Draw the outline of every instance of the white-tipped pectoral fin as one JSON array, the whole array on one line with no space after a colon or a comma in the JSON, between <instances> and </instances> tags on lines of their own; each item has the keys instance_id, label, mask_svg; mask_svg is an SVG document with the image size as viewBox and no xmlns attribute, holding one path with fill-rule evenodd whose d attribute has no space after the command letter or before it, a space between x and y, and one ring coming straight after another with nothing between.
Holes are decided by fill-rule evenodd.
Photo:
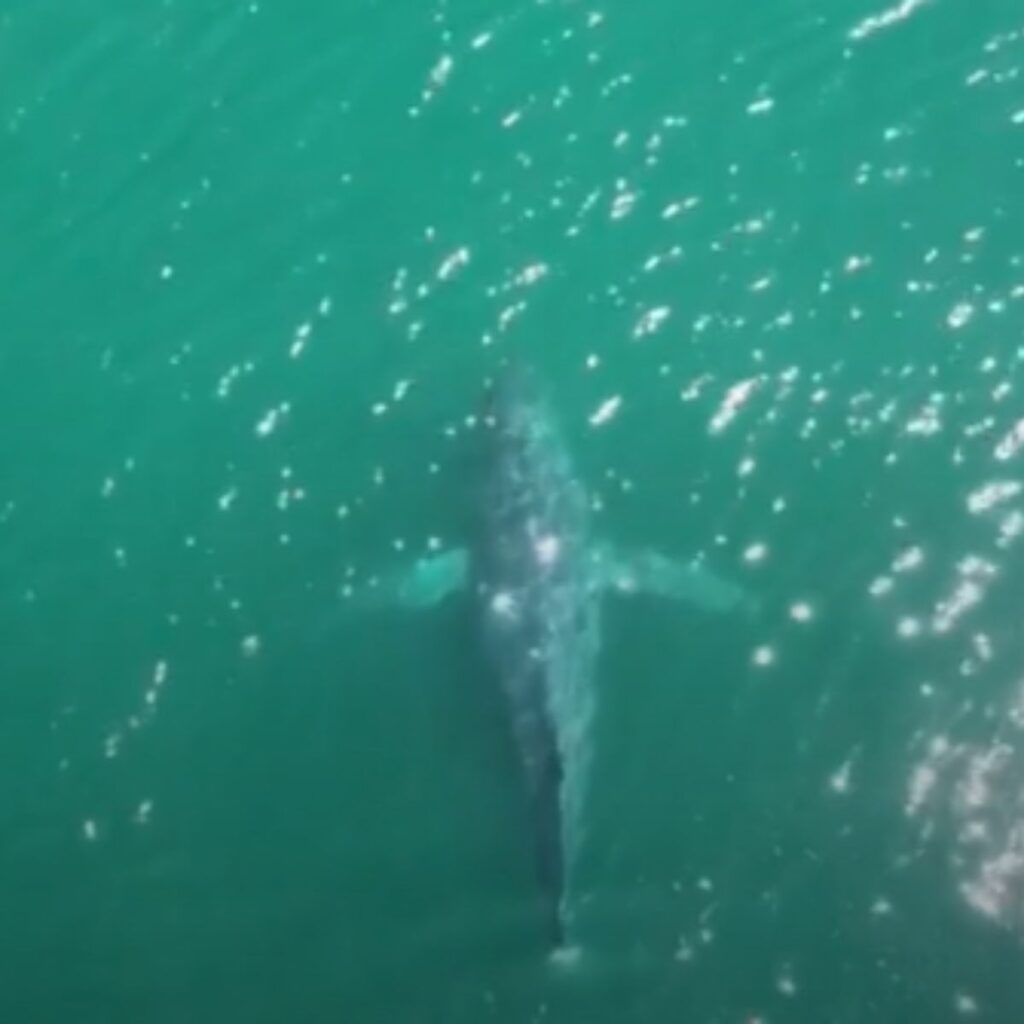
<instances>
[{"instance_id":1,"label":"white-tipped pectoral fin","mask_svg":"<svg viewBox=\"0 0 1024 1024\"><path fill-rule=\"evenodd\" d=\"M465 588L469 574L469 554L464 548L456 548L418 559L410 566L405 567L381 578L360 595L361 603L380 607L425 608L435 606L451 595Z\"/></svg>"},{"instance_id":2,"label":"white-tipped pectoral fin","mask_svg":"<svg viewBox=\"0 0 1024 1024\"><path fill-rule=\"evenodd\" d=\"M649 549L621 553L603 547L594 556L598 581L604 588L623 594L645 594L684 601L706 611L721 612L742 611L752 607L752 601L739 585L714 572L700 560L686 561L676 560Z\"/></svg>"}]
</instances>

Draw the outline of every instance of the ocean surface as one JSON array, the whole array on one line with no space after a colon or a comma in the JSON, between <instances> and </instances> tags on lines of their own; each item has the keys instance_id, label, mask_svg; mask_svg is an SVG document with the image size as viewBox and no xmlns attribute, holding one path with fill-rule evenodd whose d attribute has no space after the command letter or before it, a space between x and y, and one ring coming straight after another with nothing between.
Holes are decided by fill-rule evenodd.
<instances>
[{"instance_id":1,"label":"ocean surface","mask_svg":"<svg viewBox=\"0 0 1024 1024\"><path fill-rule=\"evenodd\" d=\"M646 4L525 0L76 3L45 0L0 9L0 409L0 1020L13 1024L526 1022L751 1024L1024 1021L1024 15L989 0L652 0ZM745 587L759 610L741 617L640 597L605 601L600 665L591 682L587 782L569 856L574 955L549 957L520 787L469 601L365 613L346 598L388 570L466 537L484 382L508 356L533 364L549 392L602 536L707 563Z\"/></svg>"}]
</instances>

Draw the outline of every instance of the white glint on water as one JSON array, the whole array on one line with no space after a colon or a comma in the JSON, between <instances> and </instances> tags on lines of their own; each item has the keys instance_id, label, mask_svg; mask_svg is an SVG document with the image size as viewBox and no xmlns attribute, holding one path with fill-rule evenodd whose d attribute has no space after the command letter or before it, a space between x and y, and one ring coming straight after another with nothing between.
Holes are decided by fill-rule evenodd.
<instances>
[{"instance_id":1,"label":"white glint on water","mask_svg":"<svg viewBox=\"0 0 1024 1024\"><path fill-rule=\"evenodd\" d=\"M931 0L902 0L896 5L864 19L850 30L849 38L854 41L860 41L879 31L905 20L925 5Z\"/></svg>"},{"instance_id":2,"label":"white glint on water","mask_svg":"<svg viewBox=\"0 0 1024 1024\"><path fill-rule=\"evenodd\" d=\"M622 401L620 396L614 396L604 400L589 418L589 422L591 426L596 427L600 426L610 421L617 413L621 406Z\"/></svg>"},{"instance_id":3,"label":"white glint on water","mask_svg":"<svg viewBox=\"0 0 1024 1024\"><path fill-rule=\"evenodd\" d=\"M905 429L907 434L927 437L938 433L942 427L939 403L929 402L920 409L918 413L907 422Z\"/></svg>"},{"instance_id":4,"label":"white glint on water","mask_svg":"<svg viewBox=\"0 0 1024 1024\"><path fill-rule=\"evenodd\" d=\"M430 86L435 90L441 88L448 80L454 66L454 59L449 55L444 53L432 69L429 75Z\"/></svg>"},{"instance_id":5,"label":"white glint on water","mask_svg":"<svg viewBox=\"0 0 1024 1024\"><path fill-rule=\"evenodd\" d=\"M980 1008L977 1000L971 993L961 991L957 993L954 998L954 1007L957 1013L964 1016L973 1016L979 1013Z\"/></svg>"},{"instance_id":6,"label":"white glint on water","mask_svg":"<svg viewBox=\"0 0 1024 1024\"><path fill-rule=\"evenodd\" d=\"M962 302L954 306L947 316L947 323L949 327L955 330L966 326L972 318L974 314L974 308L970 303Z\"/></svg>"},{"instance_id":7,"label":"white glint on water","mask_svg":"<svg viewBox=\"0 0 1024 1024\"><path fill-rule=\"evenodd\" d=\"M765 560L768 554L768 546L762 542L756 542L749 545L743 552L743 560L748 564L757 564Z\"/></svg>"},{"instance_id":8,"label":"white glint on water","mask_svg":"<svg viewBox=\"0 0 1024 1024\"><path fill-rule=\"evenodd\" d=\"M455 250L444 259L439 266L437 273L437 278L442 281L447 281L454 277L459 271L470 263L471 255L469 248L464 246Z\"/></svg>"},{"instance_id":9,"label":"white glint on water","mask_svg":"<svg viewBox=\"0 0 1024 1024\"><path fill-rule=\"evenodd\" d=\"M952 629L964 615L983 600L991 583L997 572L995 565L977 556L968 556L957 565L957 578L950 594L937 602L933 614L931 628L936 633L945 633Z\"/></svg>"},{"instance_id":10,"label":"white glint on water","mask_svg":"<svg viewBox=\"0 0 1024 1024\"><path fill-rule=\"evenodd\" d=\"M267 437L275 431L290 410L290 404L286 402L268 411L256 425L255 432L259 437Z\"/></svg>"},{"instance_id":11,"label":"white glint on water","mask_svg":"<svg viewBox=\"0 0 1024 1024\"><path fill-rule=\"evenodd\" d=\"M984 512L1020 494L1022 486L1018 481L1008 480L997 480L985 484L968 495L967 502L968 510L973 514Z\"/></svg>"},{"instance_id":12,"label":"white glint on water","mask_svg":"<svg viewBox=\"0 0 1024 1024\"><path fill-rule=\"evenodd\" d=\"M561 545L558 537L551 535L545 535L537 540L534 546L535 556L538 564L542 566L553 566L557 561L561 552Z\"/></svg>"},{"instance_id":13,"label":"white glint on water","mask_svg":"<svg viewBox=\"0 0 1024 1024\"><path fill-rule=\"evenodd\" d=\"M999 536L997 540L998 546L1002 548L1008 547L1024 534L1024 513L1018 510L1012 510L1000 519L999 526Z\"/></svg>"},{"instance_id":14,"label":"white glint on water","mask_svg":"<svg viewBox=\"0 0 1024 1024\"><path fill-rule=\"evenodd\" d=\"M740 381L730 387L727 391L718 409L709 424L709 433L720 433L726 429L749 399L760 382L760 377L753 377Z\"/></svg>"},{"instance_id":15,"label":"white glint on water","mask_svg":"<svg viewBox=\"0 0 1024 1024\"><path fill-rule=\"evenodd\" d=\"M568 970L572 969L578 965L582 957L582 948L574 945L564 945L556 947L550 954L548 958L550 963L554 966L562 970Z\"/></svg>"},{"instance_id":16,"label":"white glint on water","mask_svg":"<svg viewBox=\"0 0 1024 1024\"><path fill-rule=\"evenodd\" d=\"M640 318L634 327L632 335L636 340L657 332L670 314L670 307L662 306L647 310Z\"/></svg>"},{"instance_id":17,"label":"white glint on water","mask_svg":"<svg viewBox=\"0 0 1024 1024\"><path fill-rule=\"evenodd\" d=\"M835 793L839 795L844 795L851 791L851 777L853 765L852 757L842 765L829 777L829 788Z\"/></svg>"},{"instance_id":18,"label":"white glint on water","mask_svg":"<svg viewBox=\"0 0 1024 1024\"><path fill-rule=\"evenodd\" d=\"M931 798L941 773L952 759L956 757L957 753L946 737L940 735L932 738L925 756L913 769L908 788L908 794L904 806L905 813L910 817L917 815Z\"/></svg>"},{"instance_id":19,"label":"white glint on water","mask_svg":"<svg viewBox=\"0 0 1024 1024\"><path fill-rule=\"evenodd\" d=\"M893 914L893 906L891 902L884 897L879 897L874 900L870 907L870 912L873 917L885 917Z\"/></svg>"},{"instance_id":20,"label":"white glint on water","mask_svg":"<svg viewBox=\"0 0 1024 1024\"><path fill-rule=\"evenodd\" d=\"M663 209L661 215L663 219L671 219L697 207L700 202L699 198L694 195L683 200L670 203Z\"/></svg>"},{"instance_id":21,"label":"white glint on water","mask_svg":"<svg viewBox=\"0 0 1024 1024\"><path fill-rule=\"evenodd\" d=\"M308 321L299 325L296 331L289 349L289 354L290 358L296 359L300 357L305 349L312 332L312 324Z\"/></svg>"},{"instance_id":22,"label":"white glint on water","mask_svg":"<svg viewBox=\"0 0 1024 1024\"><path fill-rule=\"evenodd\" d=\"M769 113L775 107L775 102L773 98L769 97L762 97L750 103L747 107L747 113L753 115L757 115Z\"/></svg>"},{"instance_id":23,"label":"white glint on water","mask_svg":"<svg viewBox=\"0 0 1024 1024\"><path fill-rule=\"evenodd\" d=\"M1000 440L994 452L995 458L1000 461L1006 461L1014 457L1024 443L1024 419L1019 419L1012 427Z\"/></svg>"},{"instance_id":24,"label":"white glint on water","mask_svg":"<svg viewBox=\"0 0 1024 1024\"><path fill-rule=\"evenodd\" d=\"M920 620L911 616L907 616L900 619L897 625L897 633L901 638L908 639L916 637L921 634L923 627Z\"/></svg>"},{"instance_id":25,"label":"white glint on water","mask_svg":"<svg viewBox=\"0 0 1024 1024\"><path fill-rule=\"evenodd\" d=\"M636 201L636 194L628 191L620 191L613 201L610 213L611 219L616 220L622 219L631 212Z\"/></svg>"},{"instance_id":26,"label":"white glint on water","mask_svg":"<svg viewBox=\"0 0 1024 1024\"><path fill-rule=\"evenodd\" d=\"M549 268L547 264L539 262L525 266L515 277L515 284L521 287L528 287L538 282L547 276L549 272Z\"/></svg>"},{"instance_id":27,"label":"white glint on water","mask_svg":"<svg viewBox=\"0 0 1024 1024\"><path fill-rule=\"evenodd\" d=\"M918 546L914 546L903 551L895 558L892 564L892 571L897 574L907 572L915 569L923 565L924 557L922 549Z\"/></svg>"},{"instance_id":28,"label":"white glint on water","mask_svg":"<svg viewBox=\"0 0 1024 1024\"><path fill-rule=\"evenodd\" d=\"M782 995L788 998L792 998L796 996L798 990L794 976L791 968L787 966L783 968L777 977L776 982L777 991Z\"/></svg>"},{"instance_id":29,"label":"white glint on water","mask_svg":"<svg viewBox=\"0 0 1024 1024\"><path fill-rule=\"evenodd\" d=\"M797 602L790 606L789 613L792 620L799 623L806 623L811 621L815 616L814 608L808 602Z\"/></svg>"}]
</instances>

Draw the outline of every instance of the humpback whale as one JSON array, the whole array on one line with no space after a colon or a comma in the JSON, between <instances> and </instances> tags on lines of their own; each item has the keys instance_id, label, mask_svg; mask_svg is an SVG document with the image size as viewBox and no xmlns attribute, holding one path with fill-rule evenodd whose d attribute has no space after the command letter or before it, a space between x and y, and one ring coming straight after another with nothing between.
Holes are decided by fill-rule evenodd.
<instances>
[{"instance_id":1,"label":"humpback whale","mask_svg":"<svg viewBox=\"0 0 1024 1024\"><path fill-rule=\"evenodd\" d=\"M680 562L651 550L623 552L592 537L590 497L573 471L569 453L545 395L533 370L519 363L504 366L485 392L480 504L474 533L468 546L437 553L377 582L375 601L425 608L459 592L474 600L484 650L502 692L530 809L536 880L546 908L547 933L553 949L565 948L571 917L569 871L580 830L580 812L586 778L595 663L599 652L601 599L607 592L652 594L684 600L710 611L732 611L747 603L742 590L698 561Z\"/></svg>"}]
</instances>

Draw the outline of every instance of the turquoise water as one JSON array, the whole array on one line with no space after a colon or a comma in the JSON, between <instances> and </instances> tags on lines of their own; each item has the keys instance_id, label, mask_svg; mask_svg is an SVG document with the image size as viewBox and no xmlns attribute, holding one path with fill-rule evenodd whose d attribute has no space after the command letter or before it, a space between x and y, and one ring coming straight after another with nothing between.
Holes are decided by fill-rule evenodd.
<instances>
[{"instance_id":1,"label":"turquoise water","mask_svg":"<svg viewBox=\"0 0 1024 1024\"><path fill-rule=\"evenodd\" d=\"M8 441L0 469L3 646L0 650L0 1011L14 1022L389 1021L1012 1021L1024 1013L1020 960L1024 910L1024 646L1020 635L1024 326L1024 33L1007 5L946 0L652 4L179 3L7 5L0 15L1 396ZM346 613L343 590L466 531L481 383L505 354L535 363L550 388L602 534L685 558L699 551L761 602L752 621L645 600L608 602L594 697L591 782L572 872L579 959L549 963L512 758L464 601L416 615Z\"/></svg>"}]
</instances>

